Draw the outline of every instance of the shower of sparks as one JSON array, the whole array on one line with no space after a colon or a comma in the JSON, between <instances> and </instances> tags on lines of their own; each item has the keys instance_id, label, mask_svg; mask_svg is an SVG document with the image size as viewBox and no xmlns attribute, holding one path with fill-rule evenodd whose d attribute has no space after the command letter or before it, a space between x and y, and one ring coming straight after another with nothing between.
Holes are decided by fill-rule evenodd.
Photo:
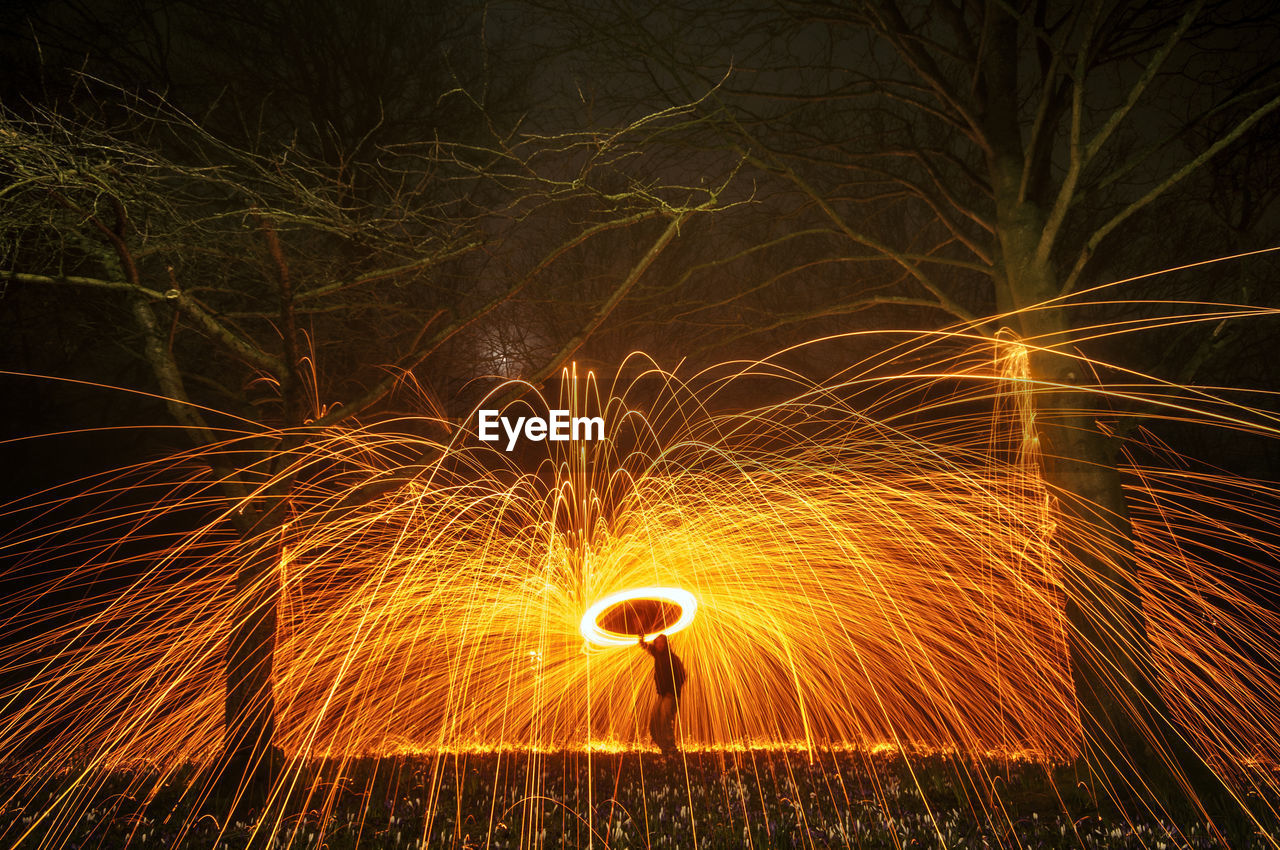
<instances>
[{"instance_id":1,"label":"shower of sparks","mask_svg":"<svg viewBox=\"0 0 1280 850\"><path fill-rule=\"evenodd\" d=\"M690 670L677 730L685 750L798 747L811 755L829 750L931 752L1064 761L1080 753L1082 732L1070 673L1062 575L1073 568L1038 461L1025 345L942 333L912 340L819 384L810 384L772 359L683 379L651 367L637 378L634 357L608 388L589 378L569 380L558 405L605 418L608 439L592 443L540 443L540 463L480 442L465 427L443 442L422 437L419 422L313 432L258 489L293 481L279 567L261 580L279 586L275 660L276 740L287 761L279 782L293 793L307 763L415 753L601 751L648 747L647 718L653 695L646 654L598 629L597 617L629 590L682 607L671 641ZM132 797L155 795L186 764L216 763L223 739L223 658L237 604L236 569L254 548L234 539L227 518L248 504L226 502L220 476L263 442L257 434L95 482L95 510L52 529L30 522L1 542L26 590L8 605L3 622L0 751L15 754L16 801L62 776L37 820L53 847L111 771L137 770ZM1277 794L1266 766L1280 762L1280 617L1259 598L1275 590L1277 487L1201 468L1162 449L1168 463L1125 467L1153 666L1177 726L1240 794ZM1128 383L1092 386L1103 419L1111 400L1147 399L1158 415L1275 438L1275 421L1202 390L1173 387L1133 375ZM785 383L786 400L726 413L747 388ZM333 801L318 784L308 805L323 809ZM46 506L63 517L84 496Z\"/></svg>"}]
</instances>

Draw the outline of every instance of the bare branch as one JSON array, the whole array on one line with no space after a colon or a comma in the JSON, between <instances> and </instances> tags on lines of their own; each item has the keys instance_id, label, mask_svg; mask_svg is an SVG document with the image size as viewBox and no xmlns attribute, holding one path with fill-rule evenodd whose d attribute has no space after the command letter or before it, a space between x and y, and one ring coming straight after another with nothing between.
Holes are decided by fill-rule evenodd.
<instances>
[{"instance_id":1,"label":"bare branch","mask_svg":"<svg viewBox=\"0 0 1280 850\"><path fill-rule=\"evenodd\" d=\"M605 301L600 305L574 335L568 339L560 349L548 359L545 365L527 380L536 387L556 373L603 323L646 271L679 232L680 226L689 216L689 212L680 212L673 216L664 230Z\"/></svg>"},{"instance_id":2,"label":"bare branch","mask_svg":"<svg viewBox=\"0 0 1280 850\"><path fill-rule=\"evenodd\" d=\"M1126 206L1094 231L1077 255L1074 265L1062 283L1061 294L1068 294L1076 288L1086 265L1101 242L1122 223L1190 175L1241 136L1265 116L1280 107L1280 96L1276 96L1248 115L1201 153L1187 162L1139 198Z\"/></svg>"},{"instance_id":3,"label":"bare branch","mask_svg":"<svg viewBox=\"0 0 1280 850\"><path fill-rule=\"evenodd\" d=\"M937 299L937 308L967 322L977 322L977 317L965 308L951 299L917 264L910 261L904 253L895 250L866 234L857 232L833 209L828 201L785 163L777 162L770 164L748 154L749 159L759 167L781 173L816 204L843 235L851 241L878 252L887 259L897 263Z\"/></svg>"}]
</instances>

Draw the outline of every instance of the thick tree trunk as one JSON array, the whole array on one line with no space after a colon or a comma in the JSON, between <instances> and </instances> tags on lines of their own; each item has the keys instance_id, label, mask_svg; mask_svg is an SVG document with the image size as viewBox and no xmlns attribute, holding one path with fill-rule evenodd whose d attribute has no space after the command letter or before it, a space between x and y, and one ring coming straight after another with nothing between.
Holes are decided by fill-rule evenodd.
<instances>
[{"instance_id":1,"label":"thick tree trunk","mask_svg":"<svg viewBox=\"0 0 1280 850\"><path fill-rule=\"evenodd\" d=\"M1047 352L1031 357L1033 378L1042 383L1036 394L1036 419L1045 479L1057 501L1057 544L1060 552L1071 669L1083 731L1083 754L1094 777L1099 798L1106 806L1163 812L1175 820L1208 816L1218 827L1233 831L1240 821L1240 807L1232 807L1229 790L1182 735L1163 696L1147 630L1141 590L1141 572L1113 445L1096 424L1097 396L1072 388L1082 373L1080 364L1064 353Z\"/></svg>"},{"instance_id":2,"label":"thick tree trunk","mask_svg":"<svg viewBox=\"0 0 1280 850\"><path fill-rule=\"evenodd\" d=\"M276 638L279 574L285 501L273 498L271 502L241 524L242 554L236 578L237 603L225 658L224 751L224 787L244 804L258 801L272 786L280 765L279 751L274 747L275 705L272 675Z\"/></svg>"},{"instance_id":3,"label":"thick tree trunk","mask_svg":"<svg viewBox=\"0 0 1280 850\"><path fill-rule=\"evenodd\" d=\"M1056 518L1072 677L1083 730L1082 752L1095 779L1097 796L1104 805L1160 811L1174 816L1221 815L1226 788L1177 730L1160 690L1146 626L1133 534L1112 439L1098 428L1099 397L1082 386L1088 373L1072 348L1070 318L1064 307L1033 308L1057 294L1051 269L1036 260L1037 215L1025 212L1012 218L1002 239L1009 300L1016 310L1022 336L1030 348L1036 423L1045 480L1057 502Z\"/></svg>"},{"instance_id":4,"label":"thick tree trunk","mask_svg":"<svg viewBox=\"0 0 1280 850\"><path fill-rule=\"evenodd\" d=\"M1086 753L1106 778L1148 776L1164 771L1154 720L1169 714L1155 685L1150 645L1146 629L1130 522L1112 447L1098 428L1091 412L1098 400L1071 386L1079 381L1078 365L1072 357L1055 351L1032 354L1031 369L1038 386L1034 399L1044 478L1057 502L1057 532L1073 680L1081 713Z\"/></svg>"}]
</instances>

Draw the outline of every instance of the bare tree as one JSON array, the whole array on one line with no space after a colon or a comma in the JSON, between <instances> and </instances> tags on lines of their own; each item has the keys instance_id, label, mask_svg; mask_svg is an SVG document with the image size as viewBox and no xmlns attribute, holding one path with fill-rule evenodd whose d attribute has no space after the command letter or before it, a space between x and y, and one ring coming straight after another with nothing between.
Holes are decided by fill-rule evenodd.
<instances>
[{"instance_id":1,"label":"bare tree","mask_svg":"<svg viewBox=\"0 0 1280 850\"><path fill-rule=\"evenodd\" d=\"M195 446L221 449L210 455L239 544L235 553L237 605L226 657L225 750L232 776L271 777L274 716L272 673L281 550L292 488L307 471L309 441L337 422L369 418L392 402L406 378L430 388L434 372L468 367L447 360L451 344L484 328L504 308L520 314L561 261L603 234L633 228L638 249L623 259L616 277L526 368L533 385L555 374L606 321L691 218L720 207L719 186L684 187L628 180L636 142L688 110L666 110L607 132L494 136L487 145L434 141L381 149L370 162L339 156L337 165L291 146L260 153L229 145L178 113L134 102L123 126L74 122L46 112L31 120L0 114L0 167L7 177L0 210L9 298L28 290L96 291L117 299L128 324L102 323L96 331L137 353L173 419ZM557 245L540 242L546 231L529 225L570 206L575 214ZM435 413L437 425L449 427L446 400Z\"/></svg>"},{"instance_id":2,"label":"bare tree","mask_svg":"<svg viewBox=\"0 0 1280 850\"><path fill-rule=\"evenodd\" d=\"M827 262L859 269L842 291L830 290L825 315L850 314L876 306L927 311L939 321L993 333L1002 325L1012 328L1030 350L1044 478L1057 496L1059 544L1078 565L1063 576L1071 634L1072 671L1092 762L1104 782L1141 793L1133 771L1147 773L1166 805L1178 806L1180 773L1187 774L1209 806L1224 792L1175 728L1153 677L1128 514L1116 462L1118 441L1095 421L1099 407L1078 348L1087 314L1070 309L1069 297L1125 264L1123 247L1155 205L1189 186L1192 178L1261 142L1258 132L1280 109L1277 19L1262 6L1218 3L1025 2L839 3L782 0L757 4L675 7L638 16L620 3L601 13L577 12L578 39L604 41L628 62L622 88L676 99L729 73L709 113L725 147L748 159L763 197L782 198L798 210L793 231L752 249L759 258L789 249L797 266ZM1257 222L1268 204L1237 196ZM1237 169L1264 200L1271 195Z\"/></svg>"}]
</instances>

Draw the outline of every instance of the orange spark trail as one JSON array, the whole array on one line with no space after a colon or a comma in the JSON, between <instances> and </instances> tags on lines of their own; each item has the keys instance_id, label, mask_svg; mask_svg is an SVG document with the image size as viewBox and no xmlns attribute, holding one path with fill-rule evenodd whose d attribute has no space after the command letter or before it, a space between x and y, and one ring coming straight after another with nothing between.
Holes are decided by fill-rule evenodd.
<instances>
[{"instance_id":1,"label":"orange spark trail","mask_svg":"<svg viewBox=\"0 0 1280 850\"><path fill-rule=\"evenodd\" d=\"M586 642L582 631L590 606L630 588L679 588L697 608L674 640L692 670L677 730L685 748L739 751L755 746L872 752L878 747L954 754L959 762L994 753L1054 762L1079 754L1082 731L1071 675L1063 574L1090 566L1071 562L1040 467L1027 343L943 334L914 339L821 383L810 383L770 359L684 379L649 367L637 378L631 361L606 392L593 381L569 381L560 405L604 417L609 432L599 443L541 444L536 462L461 430L447 443L373 426L312 432L275 475L294 482L277 571L279 621L275 653L276 741L287 761L280 787L308 786L308 763L411 753L595 751L644 747L651 692L643 653ZM64 528L24 527L2 543L29 587L7 610L0 666L16 684L5 686L0 750L27 757L14 802L62 771L69 777L41 817L55 848L109 771L138 770L135 797L153 795L187 763L216 764L222 747L223 660L237 602L236 567L251 549L225 532L230 513L244 508L221 499L216 469L260 437L252 435L97 482L95 498L116 497ZM1212 473L1171 455L1163 466L1129 464L1126 478L1141 569L1137 615L1147 623L1161 692L1197 751L1242 794L1277 790L1260 766L1280 763L1279 617L1242 587L1247 577L1275 591L1276 486ZM1134 375L1130 383L1093 387L1103 416L1107 399L1146 398L1161 415L1276 437L1275 421L1201 391L1168 387ZM765 386L779 400L735 411L729 400ZM174 534L163 519L174 512L201 520L193 529ZM309 788L313 807L333 804L319 783ZM130 489L160 496L127 510ZM1107 554L1106 538L1076 542ZM210 793L203 779L192 781L192 796Z\"/></svg>"}]
</instances>

